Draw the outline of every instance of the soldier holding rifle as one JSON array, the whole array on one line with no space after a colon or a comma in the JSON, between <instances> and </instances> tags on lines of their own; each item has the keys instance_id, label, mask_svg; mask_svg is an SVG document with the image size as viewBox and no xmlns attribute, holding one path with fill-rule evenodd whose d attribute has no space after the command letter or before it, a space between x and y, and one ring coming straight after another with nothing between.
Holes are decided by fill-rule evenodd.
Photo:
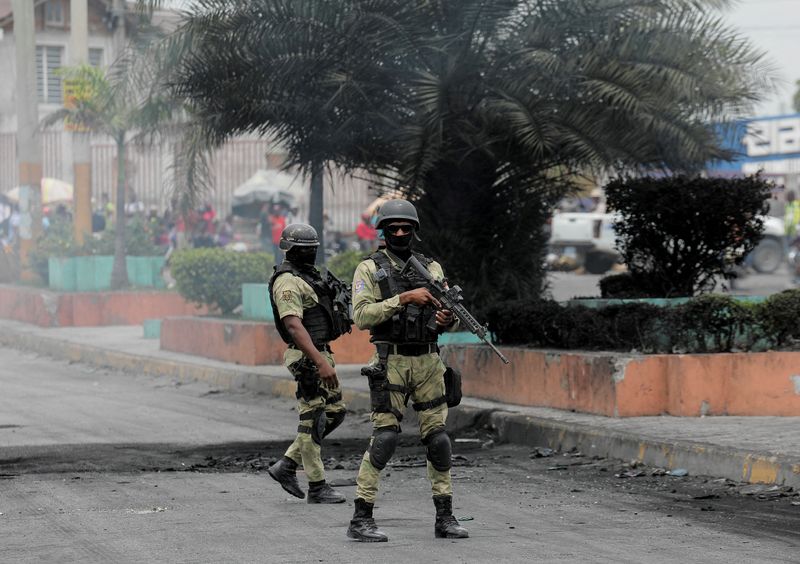
<instances>
[{"instance_id":1,"label":"soldier holding rifle","mask_svg":"<svg viewBox=\"0 0 800 564\"><path fill-rule=\"evenodd\" d=\"M383 231L386 245L358 265L353 282L354 321L359 328L370 330L377 352L371 364L361 371L369 379L374 432L358 473L354 514L347 532L348 537L364 542L385 542L389 538L377 526L372 515L377 496L380 472L386 467L396 448L404 409L409 398L419 417L420 434L427 451L427 474L430 481L436 513L434 532L437 538L468 538L468 533L452 515L451 443L445 428L448 409L445 381L446 368L438 354L437 340L440 333L454 327L457 318L431 292L427 283L415 274L400 273L412 256L439 282L444 278L441 265L411 249L420 224L415 207L406 200L389 200L379 210L377 228Z\"/></svg>"}]
</instances>

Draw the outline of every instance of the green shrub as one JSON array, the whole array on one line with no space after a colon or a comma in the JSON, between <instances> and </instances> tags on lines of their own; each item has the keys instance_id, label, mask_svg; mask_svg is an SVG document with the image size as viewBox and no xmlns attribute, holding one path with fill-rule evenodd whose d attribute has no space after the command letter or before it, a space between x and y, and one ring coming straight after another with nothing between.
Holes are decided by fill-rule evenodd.
<instances>
[{"instance_id":1,"label":"green shrub","mask_svg":"<svg viewBox=\"0 0 800 564\"><path fill-rule=\"evenodd\" d=\"M711 352L728 352L737 348L737 337L741 336L755 321L751 309L744 306L731 297L722 295L704 295L691 300L675 308L677 319L674 325L673 345L676 349L702 353Z\"/></svg>"},{"instance_id":2,"label":"green shrub","mask_svg":"<svg viewBox=\"0 0 800 564\"><path fill-rule=\"evenodd\" d=\"M529 344L533 346L552 347L559 347L563 345L558 321L563 309L557 302L548 300L513 300L494 304L487 312L489 327L494 333L496 341L500 344L512 345L517 344Z\"/></svg>"},{"instance_id":3,"label":"green shrub","mask_svg":"<svg viewBox=\"0 0 800 564\"><path fill-rule=\"evenodd\" d=\"M646 291L653 297L670 297L691 296L713 289L718 277L728 275L732 266L741 264L745 257L760 241L763 229L762 215L767 211L767 201L770 195L770 184L759 175L742 178L703 178L688 176L622 178L609 183L606 188L608 207L620 214L615 226L617 247L626 265L639 284L647 283Z\"/></svg>"},{"instance_id":4,"label":"green shrub","mask_svg":"<svg viewBox=\"0 0 800 564\"><path fill-rule=\"evenodd\" d=\"M653 297L648 289L649 284L640 277L636 277L630 271L606 276L598 282L602 299L635 299Z\"/></svg>"},{"instance_id":5,"label":"green shrub","mask_svg":"<svg viewBox=\"0 0 800 564\"><path fill-rule=\"evenodd\" d=\"M153 234L149 222L142 218L136 217L126 222L125 229L125 256L160 256L164 254L164 250L153 243ZM114 255L115 243L115 230L112 226L92 237L87 239L81 254L90 255Z\"/></svg>"},{"instance_id":6,"label":"green shrub","mask_svg":"<svg viewBox=\"0 0 800 564\"><path fill-rule=\"evenodd\" d=\"M217 248L201 248L176 252L170 259L170 268L180 294L188 300L218 310L223 314L231 314L242 302L241 285L245 283L266 283L271 275L273 264L273 257L266 253L240 253Z\"/></svg>"},{"instance_id":7,"label":"green shrub","mask_svg":"<svg viewBox=\"0 0 800 564\"><path fill-rule=\"evenodd\" d=\"M28 260L31 267L41 278L46 285L49 277L49 271L48 260L50 256L59 257L79 256L83 254L82 249L75 240L72 221L55 218L50 224L49 228L39 236L35 249L30 254Z\"/></svg>"},{"instance_id":8,"label":"green shrub","mask_svg":"<svg viewBox=\"0 0 800 564\"><path fill-rule=\"evenodd\" d=\"M764 302L756 306L756 314L762 325L763 331L778 346L784 346L791 340L800 340L800 289L791 289L772 295Z\"/></svg>"},{"instance_id":9,"label":"green shrub","mask_svg":"<svg viewBox=\"0 0 800 564\"><path fill-rule=\"evenodd\" d=\"M61 257L114 255L115 235L113 228L105 230L87 237L82 245L77 244L74 234L73 222L68 219L61 219L56 217L52 220L48 229L44 231L38 240L35 251L31 253L29 260L33 269L41 276L44 281L48 280L49 272L48 261L49 257ZM148 225L143 219L135 218L126 223L126 256L160 256L164 254L163 250L153 243L153 237Z\"/></svg>"},{"instance_id":10,"label":"green shrub","mask_svg":"<svg viewBox=\"0 0 800 564\"><path fill-rule=\"evenodd\" d=\"M327 262L327 268L336 276L346 283L351 285L355 270L359 263L364 260L365 256L364 252L360 250L348 250L334 256Z\"/></svg>"},{"instance_id":11,"label":"green shrub","mask_svg":"<svg viewBox=\"0 0 800 564\"><path fill-rule=\"evenodd\" d=\"M553 301L535 300L517 300L497 304L489 309L489 326L499 344L579 350L638 351L645 353L706 353L757 350L795 344L800 338L800 290L789 290L770 297L766 302L758 304L743 303L725 295L705 295L690 300L682 305L661 307L645 303L632 303L608 306L595 309L579 305L563 306Z\"/></svg>"}]
</instances>

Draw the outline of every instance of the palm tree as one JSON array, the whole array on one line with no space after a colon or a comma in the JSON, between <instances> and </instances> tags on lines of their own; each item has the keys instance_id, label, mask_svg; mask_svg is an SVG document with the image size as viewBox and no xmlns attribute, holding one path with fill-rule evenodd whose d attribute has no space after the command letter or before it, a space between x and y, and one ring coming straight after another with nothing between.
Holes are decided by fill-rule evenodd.
<instances>
[{"instance_id":1,"label":"palm tree","mask_svg":"<svg viewBox=\"0 0 800 564\"><path fill-rule=\"evenodd\" d=\"M354 44L347 45L348 38L368 37L381 32L369 29L369 22L362 20L358 3L299 0L256 2L235 2L212 0L198 5L198 12L187 14L182 26L165 44L161 52L166 65L163 81L172 85L177 96L190 99L196 128L194 140L206 143L205 149L215 146L240 133L256 132L272 138L287 148L289 157L285 168L298 168L311 178L310 221L322 236L323 180L326 168L336 165L352 169L369 159L387 137L382 131L389 125L383 122L389 107L381 101L391 88L390 69L377 66L366 40L361 45L366 49L359 53ZM189 191L205 189L203 175L196 174L185 182ZM371 112L381 123L368 123L361 118ZM201 151L194 150L191 156L200 162ZM195 142L186 142L187 151L195 147ZM359 108L359 115L353 115L353 108Z\"/></svg>"},{"instance_id":2,"label":"palm tree","mask_svg":"<svg viewBox=\"0 0 800 564\"><path fill-rule=\"evenodd\" d=\"M742 115L772 80L759 52L722 22L716 9L728 4L722 0L256 0L243 1L202 0L188 13L169 46L174 56L171 79L179 94L188 98L207 138L219 141L248 130L271 135L286 145L294 163L314 173L330 161L351 170L366 169L416 202L426 231L424 245L447 265L451 275L468 288L467 299L481 306L494 299L539 296L545 285L541 258L546 244L543 226L553 204L573 188L575 175L597 170L648 169L696 171L708 160L729 158L714 134L714 126Z\"/></svg>"},{"instance_id":3,"label":"palm tree","mask_svg":"<svg viewBox=\"0 0 800 564\"><path fill-rule=\"evenodd\" d=\"M88 65L65 67L60 71L66 84L70 85L72 94L65 107L50 114L43 121L43 125L47 126L60 122L94 133L106 135L113 139L117 149L117 174L115 196L116 205L114 259L111 284L112 289L120 289L128 284L125 254L126 244L126 218L125 214L127 167L126 153L129 143L149 135L157 134L171 118L175 109L169 100L142 91L134 86L132 79L134 75L120 69L127 59L123 58L107 72Z\"/></svg>"}]
</instances>

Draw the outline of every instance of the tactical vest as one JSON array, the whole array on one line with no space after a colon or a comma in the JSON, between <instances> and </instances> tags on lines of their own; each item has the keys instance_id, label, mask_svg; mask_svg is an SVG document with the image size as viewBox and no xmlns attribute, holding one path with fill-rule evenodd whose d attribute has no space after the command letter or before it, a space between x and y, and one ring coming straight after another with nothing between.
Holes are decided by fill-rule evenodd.
<instances>
[{"instance_id":1,"label":"tactical vest","mask_svg":"<svg viewBox=\"0 0 800 564\"><path fill-rule=\"evenodd\" d=\"M428 325L434 326L436 309L433 305L420 306L413 304L407 304L389 319L371 329L371 342L388 342L400 344L409 343L436 343L438 336L438 330L432 330ZM415 277L409 278L400 275L400 271L393 267L391 262L385 253L378 251L369 256L376 264L378 268L373 278L378 285L381 293L381 301L385 300L409 290L427 286L424 279ZM432 260L414 251L413 255L427 268Z\"/></svg>"},{"instance_id":2,"label":"tactical vest","mask_svg":"<svg viewBox=\"0 0 800 564\"><path fill-rule=\"evenodd\" d=\"M274 283L278 276L287 272L299 277L311 287L317 296L319 303L312 308L304 309L302 323L315 345L323 345L328 343L343 334L343 327L349 328L349 319L341 319L343 314L333 307L334 290L326 284L317 270L309 271L301 270L288 261L284 261L281 265L274 267L274 272L269 282L269 294L276 327L282 339L288 344L295 344L280 318L273 293Z\"/></svg>"}]
</instances>

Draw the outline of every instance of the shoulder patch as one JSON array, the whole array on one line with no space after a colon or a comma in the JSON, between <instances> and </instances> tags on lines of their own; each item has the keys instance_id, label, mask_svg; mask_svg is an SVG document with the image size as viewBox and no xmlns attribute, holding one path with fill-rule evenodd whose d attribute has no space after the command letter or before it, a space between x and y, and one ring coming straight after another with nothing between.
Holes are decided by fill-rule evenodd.
<instances>
[{"instance_id":1,"label":"shoulder patch","mask_svg":"<svg viewBox=\"0 0 800 564\"><path fill-rule=\"evenodd\" d=\"M358 279L360 280L357 280L353 288L354 288L354 292L357 294L361 293L365 288L365 283L363 279Z\"/></svg>"},{"instance_id":2,"label":"shoulder patch","mask_svg":"<svg viewBox=\"0 0 800 564\"><path fill-rule=\"evenodd\" d=\"M284 290L281 295L281 300L287 302L291 302L292 300L292 292L289 290Z\"/></svg>"}]
</instances>

